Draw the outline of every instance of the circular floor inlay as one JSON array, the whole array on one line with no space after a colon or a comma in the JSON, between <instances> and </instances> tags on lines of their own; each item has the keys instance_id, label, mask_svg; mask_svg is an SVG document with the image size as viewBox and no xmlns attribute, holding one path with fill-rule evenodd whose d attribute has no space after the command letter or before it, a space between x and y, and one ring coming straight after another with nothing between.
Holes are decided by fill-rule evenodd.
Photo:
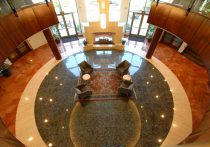
<instances>
[{"instance_id":1,"label":"circular floor inlay","mask_svg":"<svg viewBox=\"0 0 210 147\"><path fill-rule=\"evenodd\" d=\"M139 113L136 106L133 101L129 100L128 101L120 100L114 101L95 101L84 103L77 103L73 109L71 114L70 121L70 136L73 143L76 147L87 147L100 146L111 145L109 146L118 145L131 146L135 146L138 141L140 136L141 124Z\"/></svg>"}]
</instances>

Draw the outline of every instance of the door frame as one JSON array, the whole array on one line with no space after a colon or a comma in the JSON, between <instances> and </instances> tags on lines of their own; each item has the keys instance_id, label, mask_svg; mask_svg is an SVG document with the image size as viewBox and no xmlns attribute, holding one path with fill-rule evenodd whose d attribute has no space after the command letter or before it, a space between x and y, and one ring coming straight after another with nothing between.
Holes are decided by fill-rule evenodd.
<instances>
[{"instance_id":1,"label":"door frame","mask_svg":"<svg viewBox=\"0 0 210 147\"><path fill-rule=\"evenodd\" d=\"M131 27L129 28L131 28L129 32L129 36L146 37L146 35L145 36L139 35L142 25L143 21L145 15L149 15L144 11L141 12L131 12L133 13L131 23ZM136 14L141 15L140 24L139 22L138 30L137 34L132 34L133 23L135 18L135 16ZM149 26L147 29L147 30L146 34L147 34Z\"/></svg>"},{"instance_id":2,"label":"door frame","mask_svg":"<svg viewBox=\"0 0 210 147\"><path fill-rule=\"evenodd\" d=\"M66 13L65 14L62 10L62 12L59 13L61 14L57 14L57 16L61 16L63 20L66 32L67 32L67 36L62 36L61 38L69 37L73 37L78 36L77 27L76 29L76 24L74 16L74 12ZM71 15L73 22L75 33L76 34L70 35L70 32L69 32L66 20L65 15ZM56 28L59 33L61 32L59 30L57 26Z\"/></svg>"}]
</instances>

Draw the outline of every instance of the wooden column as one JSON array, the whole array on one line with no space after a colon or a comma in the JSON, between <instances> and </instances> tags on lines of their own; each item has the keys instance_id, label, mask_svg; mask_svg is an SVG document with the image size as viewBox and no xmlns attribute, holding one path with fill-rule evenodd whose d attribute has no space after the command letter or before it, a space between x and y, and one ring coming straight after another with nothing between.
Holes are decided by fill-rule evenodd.
<instances>
[{"instance_id":1,"label":"wooden column","mask_svg":"<svg viewBox=\"0 0 210 147\"><path fill-rule=\"evenodd\" d=\"M54 37L53 37L51 32L49 28L48 28L44 30L43 31L43 32L45 36L52 51L56 59L56 60L60 60L62 58L58 48L54 39Z\"/></svg>"},{"instance_id":2,"label":"wooden column","mask_svg":"<svg viewBox=\"0 0 210 147\"><path fill-rule=\"evenodd\" d=\"M156 47L158 42L163 30L159 28L156 28L156 30L154 34L153 38L150 45L146 55L146 58L150 59L152 56Z\"/></svg>"}]
</instances>

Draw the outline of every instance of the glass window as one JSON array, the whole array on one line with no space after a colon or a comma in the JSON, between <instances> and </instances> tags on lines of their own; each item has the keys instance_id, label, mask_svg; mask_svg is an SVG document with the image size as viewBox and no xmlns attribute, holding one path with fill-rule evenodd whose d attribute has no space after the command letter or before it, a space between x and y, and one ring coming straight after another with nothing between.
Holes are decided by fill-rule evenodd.
<instances>
[{"instance_id":1,"label":"glass window","mask_svg":"<svg viewBox=\"0 0 210 147\"><path fill-rule=\"evenodd\" d=\"M76 34L75 30L76 32L75 27L73 21L73 15L69 14L65 15L64 15L67 27L68 31L69 31L70 35L75 35Z\"/></svg>"},{"instance_id":2,"label":"glass window","mask_svg":"<svg viewBox=\"0 0 210 147\"><path fill-rule=\"evenodd\" d=\"M45 2L45 0L32 0L33 3L36 3Z\"/></svg>"},{"instance_id":3,"label":"glass window","mask_svg":"<svg viewBox=\"0 0 210 147\"><path fill-rule=\"evenodd\" d=\"M120 19L120 14L121 0L109 0L109 21L119 21Z\"/></svg>"},{"instance_id":4,"label":"glass window","mask_svg":"<svg viewBox=\"0 0 210 147\"><path fill-rule=\"evenodd\" d=\"M210 0L197 0L194 5L193 7L193 11L200 13L204 15L208 16L208 15L210 12Z\"/></svg>"},{"instance_id":5,"label":"glass window","mask_svg":"<svg viewBox=\"0 0 210 147\"><path fill-rule=\"evenodd\" d=\"M139 35L146 36L147 31L149 24L147 23L148 15L144 15L142 25L140 29L140 31Z\"/></svg>"},{"instance_id":6,"label":"glass window","mask_svg":"<svg viewBox=\"0 0 210 147\"><path fill-rule=\"evenodd\" d=\"M170 3L177 6L182 7L186 9L188 8L191 2L191 0L160 0L160 4L161 2Z\"/></svg>"},{"instance_id":7,"label":"glass window","mask_svg":"<svg viewBox=\"0 0 210 147\"><path fill-rule=\"evenodd\" d=\"M67 32L65 26L62 16L57 16L59 21L58 28L58 29L60 33L61 37L67 36Z\"/></svg>"},{"instance_id":8,"label":"glass window","mask_svg":"<svg viewBox=\"0 0 210 147\"><path fill-rule=\"evenodd\" d=\"M76 24L76 28L77 32L82 33L82 32L79 19L78 13L74 13L73 16Z\"/></svg>"},{"instance_id":9,"label":"glass window","mask_svg":"<svg viewBox=\"0 0 210 147\"><path fill-rule=\"evenodd\" d=\"M59 0L60 2L61 7L64 13L73 12L77 12L77 9L75 0Z\"/></svg>"},{"instance_id":10,"label":"glass window","mask_svg":"<svg viewBox=\"0 0 210 147\"><path fill-rule=\"evenodd\" d=\"M60 14L60 13L62 10L59 0L52 0L55 8L56 14Z\"/></svg>"},{"instance_id":11,"label":"glass window","mask_svg":"<svg viewBox=\"0 0 210 147\"><path fill-rule=\"evenodd\" d=\"M12 11L10 7L6 1L7 0L3 0L1 1L0 2L0 15L3 15L8 13Z\"/></svg>"},{"instance_id":12,"label":"glass window","mask_svg":"<svg viewBox=\"0 0 210 147\"><path fill-rule=\"evenodd\" d=\"M143 10L144 10L145 5L146 1L147 0L131 0L130 5L130 11L133 12L139 12Z\"/></svg>"},{"instance_id":13,"label":"glass window","mask_svg":"<svg viewBox=\"0 0 210 147\"><path fill-rule=\"evenodd\" d=\"M125 32L128 33L129 33L131 28L131 24L133 13L131 12L130 11L128 17L127 21L126 28Z\"/></svg>"},{"instance_id":14,"label":"glass window","mask_svg":"<svg viewBox=\"0 0 210 147\"><path fill-rule=\"evenodd\" d=\"M90 21L94 22L95 21L99 21L99 4L97 0L85 0L87 16L87 20Z\"/></svg>"},{"instance_id":15,"label":"glass window","mask_svg":"<svg viewBox=\"0 0 210 147\"><path fill-rule=\"evenodd\" d=\"M148 12L150 11L152 0L147 0L145 8L145 11Z\"/></svg>"},{"instance_id":16,"label":"glass window","mask_svg":"<svg viewBox=\"0 0 210 147\"><path fill-rule=\"evenodd\" d=\"M137 35L138 33L140 22L142 15L135 13L132 27L131 34L133 34Z\"/></svg>"}]
</instances>

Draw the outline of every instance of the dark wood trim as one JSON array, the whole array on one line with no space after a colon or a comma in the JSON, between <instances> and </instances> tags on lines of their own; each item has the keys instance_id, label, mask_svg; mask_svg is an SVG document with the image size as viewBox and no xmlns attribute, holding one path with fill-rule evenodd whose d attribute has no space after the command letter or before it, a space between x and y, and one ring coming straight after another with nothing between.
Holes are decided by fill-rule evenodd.
<instances>
[{"instance_id":1,"label":"dark wood trim","mask_svg":"<svg viewBox=\"0 0 210 147\"><path fill-rule=\"evenodd\" d=\"M153 38L150 45L146 55L146 58L150 59L152 56L156 48L158 42L163 30L159 28L156 28L156 30L154 34Z\"/></svg>"},{"instance_id":2,"label":"dark wood trim","mask_svg":"<svg viewBox=\"0 0 210 147\"><path fill-rule=\"evenodd\" d=\"M49 28L44 30L43 31L43 32L47 40L52 52L56 59L57 60L58 60L62 59L61 55L55 41L53 36Z\"/></svg>"}]
</instances>

